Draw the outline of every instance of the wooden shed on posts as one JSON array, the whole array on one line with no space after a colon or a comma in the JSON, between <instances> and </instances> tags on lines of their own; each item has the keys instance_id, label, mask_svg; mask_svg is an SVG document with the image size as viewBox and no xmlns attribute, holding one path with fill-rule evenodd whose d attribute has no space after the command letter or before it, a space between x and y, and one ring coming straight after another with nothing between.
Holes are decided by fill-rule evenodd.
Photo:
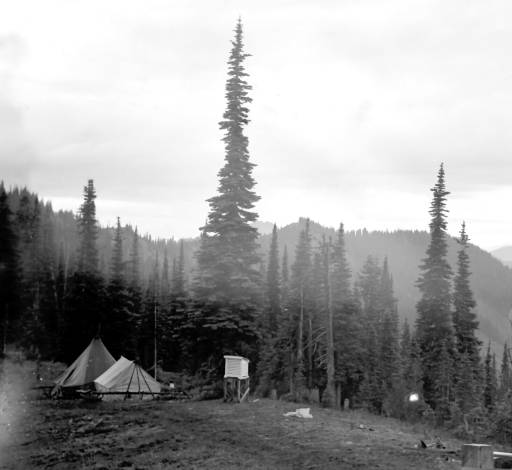
<instances>
[{"instance_id":1,"label":"wooden shed on posts","mask_svg":"<svg viewBox=\"0 0 512 470\"><path fill-rule=\"evenodd\" d=\"M245 400L249 393L249 360L243 357L239 356L225 355L224 392L224 401L228 401L241 402Z\"/></svg>"}]
</instances>

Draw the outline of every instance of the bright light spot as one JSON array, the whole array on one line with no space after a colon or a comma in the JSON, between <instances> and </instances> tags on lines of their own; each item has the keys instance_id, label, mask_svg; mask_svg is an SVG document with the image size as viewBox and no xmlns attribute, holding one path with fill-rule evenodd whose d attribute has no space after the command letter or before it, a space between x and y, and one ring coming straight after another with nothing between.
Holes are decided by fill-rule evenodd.
<instances>
[{"instance_id":1,"label":"bright light spot","mask_svg":"<svg viewBox=\"0 0 512 470\"><path fill-rule=\"evenodd\" d=\"M418 393L411 393L409 396L409 402L417 402L419 400L419 396Z\"/></svg>"}]
</instances>

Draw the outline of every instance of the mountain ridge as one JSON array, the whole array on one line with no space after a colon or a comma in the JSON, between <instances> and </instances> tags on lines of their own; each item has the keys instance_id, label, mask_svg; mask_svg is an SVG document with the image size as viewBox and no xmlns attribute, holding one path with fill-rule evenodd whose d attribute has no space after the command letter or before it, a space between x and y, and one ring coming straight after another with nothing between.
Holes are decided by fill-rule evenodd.
<instances>
[{"instance_id":1,"label":"mountain ridge","mask_svg":"<svg viewBox=\"0 0 512 470\"><path fill-rule=\"evenodd\" d=\"M387 256L390 271L393 277L400 318L407 318L412 324L416 317L416 303L419 299L419 292L415 284L420 274L418 267L425 255L429 240L428 231L407 230L387 231L370 231L359 229L345 232L347 256L351 271L353 283L369 255L375 256L382 261ZM512 306L512 269L508 267L493 254L471 244L468 251L472 270L471 284L477 303L476 309L480 325L479 336L484 341L492 340L495 350L506 342L511 343L511 331L508 315ZM179 241L172 239L153 239L148 234L140 237L139 245L141 278L147 281L154 269L157 257L161 271L165 252L168 257L170 267L179 254ZM76 226L76 216L70 211L53 212L50 205L48 212L54 227L56 249L62 246L68 266L72 266L78 244L78 236ZM290 268L295 256L295 248L301 231L305 226L307 218L301 218L296 222L278 228L278 241L281 256L286 245ZM108 268L112 252L114 229L110 227L99 227L98 244L101 271L108 277ZM199 246L199 238L183 239L186 272L190 286L195 266L195 252ZM334 239L336 232L334 228L325 227L310 220L310 229L314 248L323 237ZM134 227L124 226L122 232L123 242L123 256L127 260L133 238ZM259 236L261 257L266 264L271 235L267 233ZM450 236L448 260L455 271L458 245L454 238ZM14 213L19 202L20 191L10 191L10 204ZM268 230L274 224L262 222L258 224Z\"/></svg>"}]
</instances>

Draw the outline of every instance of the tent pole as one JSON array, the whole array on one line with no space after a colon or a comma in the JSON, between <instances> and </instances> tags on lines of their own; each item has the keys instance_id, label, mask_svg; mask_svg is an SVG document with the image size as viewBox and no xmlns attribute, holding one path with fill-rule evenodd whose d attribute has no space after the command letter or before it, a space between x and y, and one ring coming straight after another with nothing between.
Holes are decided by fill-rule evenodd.
<instances>
[{"instance_id":1,"label":"tent pole","mask_svg":"<svg viewBox=\"0 0 512 470\"><path fill-rule=\"evenodd\" d=\"M141 374L146 384L146 385L152 396L154 399L154 394L149 385L143 374Z\"/></svg>"},{"instance_id":2,"label":"tent pole","mask_svg":"<svg viewBox=\"0 0 512 470\"><path fill-rule=\"evenodd\" d=\"M141 395L140 377L140 373L139 368L136 364L135 366L137 371L137 381L138 385L139 399L142 399L143 397L142 393Z\"/></svg>"},{"instance_id":3,"label":"tent pole","mask_svg":"<svg viewBox=\"0 0 512 470\"><path fill-rule=\"evenodd\" d=\"M125 394L125 399L124 397L125 401L127 397L130 389L130 387L132 380L135 369L135 363L134 366L134 370L133 368L132 372L128 386Z\"/></svg>"}]
</instances>

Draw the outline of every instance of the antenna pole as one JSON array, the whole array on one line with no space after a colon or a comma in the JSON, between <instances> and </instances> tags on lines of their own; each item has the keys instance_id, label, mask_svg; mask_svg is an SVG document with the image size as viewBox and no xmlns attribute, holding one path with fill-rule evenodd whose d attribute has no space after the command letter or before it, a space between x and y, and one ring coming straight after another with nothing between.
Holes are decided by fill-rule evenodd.
<instances>
[{"instance_id":1,"label":"antenna pole","mask_svg":"<svg viewBox=\"0 0 512 470\"><path fill-rule=\"evenodd\" d=\"M157 312L156 299L155 297L154 308L154 378L156 381L157 377L157 326Z\"/></svg>"}]
</instances>

